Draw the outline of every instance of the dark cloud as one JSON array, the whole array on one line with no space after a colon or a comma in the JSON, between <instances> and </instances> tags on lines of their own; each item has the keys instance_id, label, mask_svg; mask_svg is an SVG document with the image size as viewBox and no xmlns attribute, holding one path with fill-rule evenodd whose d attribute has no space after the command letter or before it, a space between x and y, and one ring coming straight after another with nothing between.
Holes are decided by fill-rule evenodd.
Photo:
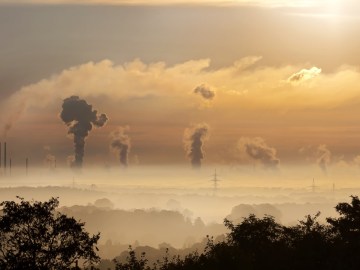
<instances>
[{"instance_id":1,"label":"dark cloud","mask_svg":"<svg viewBox=\"0 0 360 270\"><path fill-rule=\"evenodd\" d=\"M83 160L84 154L85 142L85 138L87 137L93 126L100 127L104 126L108 119L106 115L102 114L98 115L98 112L92 108L92 105L89 105L85 100L81 99L77 96L71 96L71 97L64 99L60 116L69 128L68 133L74 135L74 141L75 153L74 160L72 163L72 167L82 167Z\"/></svg>"},{"instance_id":2,"label":"dark cloud","mask_svg":"<svg viewBox=\"0 0 360 270\"><path fill-rule=\"evenodd\" d=\"M259 162L266 167L273 168L277 168L280 162L276 155L276 149L271 147L267 145L263 138L259 137L251 138L242 137L238 142L238 149L240 150L241 154L250 159Z\"/></svg>"},{"instance_id":3,"label":"dark cloud","mask_svg":"<svg viewBox=\"0 0 360 270\"><path fill-rule=\"evenodd\" d=\"M130 128L126 127L119 127L117 130L111 133L112 140L110 145L113 150L118 153L120 162L120 164L126 167L128 166L128 157L131 145L130 143L130 139L127 133L125 132Z\"/></svg>"},{"instance_id":4,"label":"dark cloud","mask_svg":"<svg viewBox=\"0 0 360 270\"><path fill-rule=\"evenodd\" d=\"M208 124L203 123L201 124L195 125L190 128L186 128L184 135L184 144L187 155L190 158L193 168L200 168L201 166L201 161L204 157L203 145L205 140L208 138L209 128Z\"/></svg>"},{"instance_id":5,"label":"dark cloud","mask_svg":"<svg viewBox=\"0 0 360 270\"><path fill-rule=\"evenodd\" d=\"M204 99L208 100L212 100L215 96L215 91L208 86L204 84L203 84L199 86L198 86L194 89L194 93L197 94L201 95Z\"/></svg>"}]
</instances>

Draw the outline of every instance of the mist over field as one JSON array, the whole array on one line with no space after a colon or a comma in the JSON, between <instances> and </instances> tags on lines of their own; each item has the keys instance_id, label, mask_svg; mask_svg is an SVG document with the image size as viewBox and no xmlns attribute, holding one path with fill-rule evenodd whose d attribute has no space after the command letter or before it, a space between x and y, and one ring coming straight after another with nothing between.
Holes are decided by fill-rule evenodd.
<instances>
[{"instance_id":1,"label":"mist over field","mask_svg":"<svg viewBox=\"0 0 360 270\"><path fill-rule=\"evenodd\" d=\"M251 166L220 166L216 167L217 189L214 188L214 178L215 168L207 165L200 170L193 170L188 166L137 166L132 168L112 167L101 168L85 167L80 171L67 168L28 168L28 176L23 167L16 167L1 176L0 196L2 200L14 200L16 195L31 200L45 201L52 197L58 197L60 201L60 211L86 223L85 227L92 233L101 232L100 246L105 245L99 250L103 258L110 259L127 250L128 245L139 246L148 246L157 248L165 243L177 249L189 248L203 241L206 235L218 237L228 232L222 223L225 217L239 223L249 215L254 213L258 216L271 215L279 222L285 225L294 225L308 214L315 215L319 210L321 214L319 220L324 223L326 217L337 215L334 208L338 201L348 201L350 195L359 193L360 187L357 183L358 170L337 169L326 175L318 167L306 168L297 166L282 168L278 170L266 170Z\"/></svg>"}]
</instances>

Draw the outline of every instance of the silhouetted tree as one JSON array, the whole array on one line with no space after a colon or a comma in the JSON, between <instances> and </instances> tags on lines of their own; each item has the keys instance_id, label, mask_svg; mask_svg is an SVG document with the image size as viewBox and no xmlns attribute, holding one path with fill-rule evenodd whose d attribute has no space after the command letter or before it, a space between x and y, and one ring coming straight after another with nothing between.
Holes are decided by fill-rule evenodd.
<instances>
[{"instance_id":1,"label":"silhouetted tree","mask_svg":"<svg viewBox=\"0 0 360 270\"><path fill-rule=\"evenodd\" d=\"M137 259L135 251L133 250L131 246L129 246L129 256L127 256L126 261L125 263L118 262L117 260L114 260L116 264L116 270L150 270L150 266L149 268L147 265L148 260L145 257L145 253L142 253L140 259Z\"/></svg>"},{"instance_id":2,"label":"silhouetted tree","mask_svg":"<svg viewBox=\"0 0 360 270\"><path fill-rule=\"evenodd\" d=\"M290 257L288 264L292 266L292 269L305 269L309 270L316 269L332 269L332 258L335 256L332 244L332 235L329 226L324 224L320 224L317 219L320 215L319 211L315 216L307 215L304 220L299 221L298 225L286 228L284 231L284 236L286 237L288 253Z\"/></svg>"},{"instance_id":3,"label":"silhouetted tree","mask_svg":"<svg viewBox=\"0 0 360 270\"><path fill-rule=\"evenodd\" d=\"M53 198L46 202L26 201L22 198L18 197L20 199L19 203L12 201L5 201L0 204L2 208L2 214L0 217L0 269L30 269L34 270L41 269L77 269L78 260L81 260L83 265L87 266L99 261L100 258L96 255L95 248L100 234L91 236L84 229L84 224L55 211L59 203L58 199Z\"/></svg>"},{"instance_id":4,"label":"silhouetted tree","mask_svg":"<svg viewBox=\"0 0 360 270\"><path fill-rule=\"evenodd\" d=\"M224 223L229 230L225 240L215 243L212 237L208 237L207 249L201 254L194 252L181 259L178 255L169 260L168 254L152 268L146 265L145 253L139 261L132 250L127 264L128 268L117 268L117 270L244 270L304 270L313 270L317 269L332 270L360 270L360 199L356 196L351 196L351 203L339 203L335 208L340 216L336 218L327 218L327 224L320 224L317 220L320 214L319 212L314 216L308 215L296 225L287 227L277 223L273 217L269 216L258 218L254 215L250 215L237 225L226 219ZM130 265L143 267L135 268Z\"/></svg>"},{"instance_id":5,"label":"silhouetted tree","mask_svg":"<svg viewBox=\"0 0 360 270\"><path fill-rule=\"evenodd\" d=\"M338 259L335 264L342 265L343 269L360 269L360 201L357 196L351 196L352 200L350 204L348 203L339 203L335 208L341 217L337 218L327 218L327 222L332 226L331 231L335 234L333 242L333 245L336 249Z\"/></svg>"}]
</instances>

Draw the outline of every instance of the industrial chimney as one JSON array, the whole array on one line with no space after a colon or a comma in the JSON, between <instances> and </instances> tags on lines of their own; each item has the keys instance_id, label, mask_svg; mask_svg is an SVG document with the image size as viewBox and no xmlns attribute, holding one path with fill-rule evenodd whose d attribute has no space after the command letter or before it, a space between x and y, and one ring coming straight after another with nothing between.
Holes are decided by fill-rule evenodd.
<instances>
[{"instance_id":1,"label":"industrial chimney","mask_svg":"<svg viewBox=\"0 0 360 270\"><path fill-rule=\"evenodd\" d=\"M28 176L28 158L26 158L26 176Z\"/></svg>"},{"instance_id":2,"label":"industrial chimney","mask_svg":"<svg viewBox=\"0 0 360 270\"><path fill-rule=\"evenodd\" d=\"M2 166L2 150L1 146L2 146L0 141L0 169Z\"/></svg>"},{"instance_id":3,"label":"industrial chimney","mask_svg":"<svg viewBox=\"0 0 360 270\"><path fill-rule=\"evenodd\" d=\"M6 174L7 159L7 155L6 157L7 153L7 145L5 141L4 146L4 170Z\"/></svg>"}]
</instances>

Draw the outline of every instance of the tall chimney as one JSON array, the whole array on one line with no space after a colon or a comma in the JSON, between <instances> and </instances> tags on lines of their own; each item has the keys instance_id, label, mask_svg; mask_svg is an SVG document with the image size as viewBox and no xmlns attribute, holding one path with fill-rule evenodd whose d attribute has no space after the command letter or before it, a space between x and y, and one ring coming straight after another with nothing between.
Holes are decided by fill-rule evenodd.
<instances>
[{"instance_id":1,"label":"tall chimney","mask_svg":"<svg viewBox=\"0 0 360 270\"><path fill-rule=\"evenodd\" d=\"M2 166L2 150L1 146L2 146L0 141L0 169Z\"/></svg>"},{"instance_id":2,"label":"tall chimney","mask_svg":"<svg viewBox=\"0 0 360 270\"><path fill-rule=\"evenodd\" d=\"M26 177L28 174L28 158L26 158Z\"/></svg>"},{"instance_id":3,"label":"tall chimney","mask_svg":"<svg viewBox=\"0 0 360 270\"><path fill-rule=\"evenodd\" d=\"M11 177L11 175L12 161L12 160L10 156L9 163L9 173Z\"/></svg>"},{"instance_id":4,"label":"tall chimney","mask_svg":"<svg viewBox=\"0 0 360 270\"><path fill-rule=\"evenodd\" d=\"M7 155L6 157L7 153L7 145L5 141L4 146L4 169L6 174L7 159Z\"/></svg>"}]
</instances>

